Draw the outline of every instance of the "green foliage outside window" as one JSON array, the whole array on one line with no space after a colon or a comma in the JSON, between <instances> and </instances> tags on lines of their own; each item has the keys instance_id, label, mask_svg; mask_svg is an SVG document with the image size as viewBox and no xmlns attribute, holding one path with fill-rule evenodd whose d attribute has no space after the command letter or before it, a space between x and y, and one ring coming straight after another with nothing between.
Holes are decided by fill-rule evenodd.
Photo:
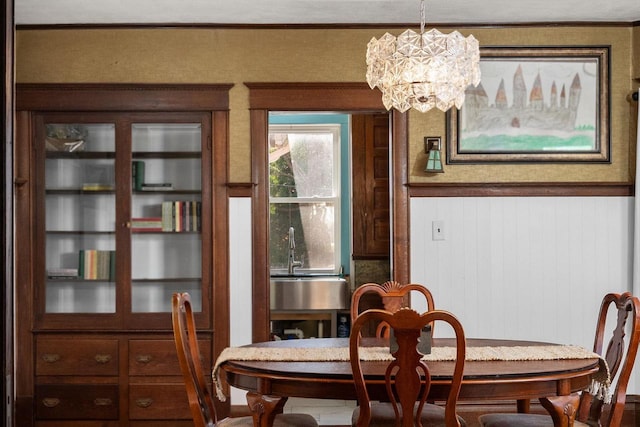
<instances>
[{"instance_id":1,"label":"green foliage outside window","mask_svg":"<svg viewBox=\"0 0 640 427\"><path fill-rule=\"evenodd\" d=\"M295 251L297 260L308 260L308 256L304 236L304 232L300 212L300 205L296 203L270 203L270 253L272 269L287 269L289 244L288 239L289 227L294 227L296 235L296 246ZM272 197L297 197L297 193L290 152L270 163L270 192Z\"/></svg>"}]
</instances>

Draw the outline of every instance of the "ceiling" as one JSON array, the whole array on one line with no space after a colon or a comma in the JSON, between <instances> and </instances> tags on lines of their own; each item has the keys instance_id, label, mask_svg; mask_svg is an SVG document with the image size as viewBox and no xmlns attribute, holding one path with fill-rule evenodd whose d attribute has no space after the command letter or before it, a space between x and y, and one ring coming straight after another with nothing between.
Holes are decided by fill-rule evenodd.
<instances>
[{"instance_id":1,"label":"ceiling","mask_svg":"<svg viewBox=\"0 0 640 427\"><path fill-rule=\"evenodd\" d=\"M403 24L418 23L420 16L420 0L15 0L15 24L20 25L77 24L314 24ZM640 23L640 0L426 0L425 7L427 27L443 24L483 24L577 22L601 22Z\"/></svg>"}]
</instances>

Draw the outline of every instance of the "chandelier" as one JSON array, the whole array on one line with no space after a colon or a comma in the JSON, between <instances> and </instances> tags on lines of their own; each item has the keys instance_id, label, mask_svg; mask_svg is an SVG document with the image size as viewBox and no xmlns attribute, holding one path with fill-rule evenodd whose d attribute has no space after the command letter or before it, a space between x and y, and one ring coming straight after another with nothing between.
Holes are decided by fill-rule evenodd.
<instances>
[{"instance_id":1,"label":"chandelier","mask_svg":"<svg viewBox=\"0 0 640 427\"><path fill-rule=\"evenodd\" d=\"M459 109L464 102L466 88L470 85L476 86L480 83L479 52L479 42L471 35L465 39L457 30L449 34L444 34L435 29L424 32L425 20L424 0L421 0L420 12L421 16L420 34L410 29L396 37L386 32L379 40L374 37L368 44L366 57L367 67L366 79L372 89L377 86L382 92L382 101L387 110L394 108L402 113L412 108L424 113L435 106L444 112L454 105Z\"/></svg>"}]
</instances>

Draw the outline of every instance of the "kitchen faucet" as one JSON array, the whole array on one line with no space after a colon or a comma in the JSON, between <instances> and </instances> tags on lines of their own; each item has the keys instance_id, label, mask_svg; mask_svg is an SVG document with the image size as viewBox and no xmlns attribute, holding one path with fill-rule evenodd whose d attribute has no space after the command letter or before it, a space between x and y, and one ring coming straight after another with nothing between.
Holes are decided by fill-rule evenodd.
<instances>
[{"instance_id":1,"label":"kitchen faucet","mask_svg":"<svg viewBox=\"0 0 640 427\"><path fill-rule=\"evenodd\" d=\"M289 245L288 260L288 274L293 276L295 267L301 267L303 262L295 260L295 232L294 227L290 227L288 234Z\"/></svg>"}]
</instances>

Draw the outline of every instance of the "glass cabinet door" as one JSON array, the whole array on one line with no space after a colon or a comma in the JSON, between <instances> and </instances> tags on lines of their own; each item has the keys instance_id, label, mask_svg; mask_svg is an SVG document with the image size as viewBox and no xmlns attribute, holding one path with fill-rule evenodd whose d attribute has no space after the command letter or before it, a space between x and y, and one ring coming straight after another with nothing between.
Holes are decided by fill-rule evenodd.
<instances>
[{"instance_id":1,"label":"glass cabinet door","mask_svg":"<svg viewBox=\"0 0 640 427\"><path fill-rule=\"evenodd\" d=\"M171 297L174 292L190 292L195 310L201 311L202 301L202 123L133 123L131 129L132 164L131 169L131 309L132 313L154 313L171 311Z\"/></svg>"},{"instance_id":2,"label":"glass cabinet door","mask_svg":"<svg viewBox=\"0 0 640 427\"><path fill-rule=\"evenodd\" d=\"M45 275L45 313L114 313L116 309L115 211L116 207L115 188L115 127L113 123L45 123L40 143L44 145L44 165Z\"/></svg>"},{"instance_id":3,"label":"glass cabinet door","mask_svg":"<svg viewBox=\"0 0 640 427\"><path fill-rule=\"evenodd\" d=\"M228 92L232 85L104 85L100 84L60 85L26 85L18 87L14 173L16 253L21 262L16 265L17 294L16 305L23 321L20 330L21 339L34 339L36 334L62 332L71 337L75 331L110 334L111 339L120 341L129 339L112 333L171 333L171 296L177 292L189 292L200 334L212 333L214 322L213 309L214 291L225 292L228 285L227 269L215 267L226 263L227 224L227 168ZM216 319L227 317L224 307L216 313Z\"/></svg>"},{"instance_id":4,"label":"glass cabinet door","mask_svg":"<svg viewBox=\"0 0 640 427\"><path fill-rule=\"evenodd\" d=\"M110 123L71 122L76 116L45 116L39 126L40 156L44 164L44 171L38 179L44 191L39 217L44 220L43 240L45 256L39 271L45 271L43 310L45 314L104 314L171 313L171 297L174 292L190 292L195 310L202 311L203 255L203 220L203 173L202 169L203 119L201 115L182 116L181 122L155 122L153 114L135 116L150 121L137 121L115 115ZM117 320L101 320L106 327L116 326ZM90 120L92 115L84 115L82 120ZM165 114L159 117L165 119L172 116Z\"/></svg>"}]
</instances>

